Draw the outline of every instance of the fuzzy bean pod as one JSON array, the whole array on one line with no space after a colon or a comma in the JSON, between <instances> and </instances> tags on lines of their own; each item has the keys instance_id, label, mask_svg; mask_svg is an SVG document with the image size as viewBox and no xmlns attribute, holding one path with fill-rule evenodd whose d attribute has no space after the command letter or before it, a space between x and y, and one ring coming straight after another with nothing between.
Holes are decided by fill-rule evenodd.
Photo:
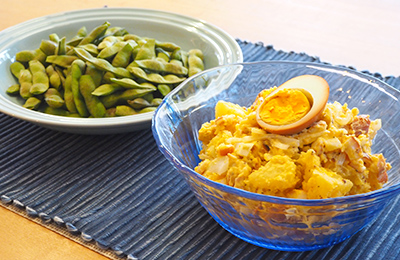
<instances>
[{"instance_id":1,"label":"fuzzy bean pod","mask_svg":"<svg viewBox=\"0 0 400 260\"><path fill-rule=\"evenodd\" d=\"M94 82L90 75L82 75L80 79L79 84L80 91L82 95L84 98L87 108L88 112L89 110L90 115L96 118L104 117L105 113L106 113L106 109L102 102L100 101L98 97L91 94L95 89L96 87Z\"/></svg>"},{"instance_id":2,"label":"fuzzy bean pod","mask_svg":"<svg viewBox=\"0 0 400 260\"><path fill-rule=\"evenodd\" d=\"M47 75L46 70L43 64L37 60L33 60L29 62L29 70L31 71L32 75L32 85L30 89L30 92L34 95L39 95L45 93L49 87L49 79Z\"/></svg>"}]
</instances>

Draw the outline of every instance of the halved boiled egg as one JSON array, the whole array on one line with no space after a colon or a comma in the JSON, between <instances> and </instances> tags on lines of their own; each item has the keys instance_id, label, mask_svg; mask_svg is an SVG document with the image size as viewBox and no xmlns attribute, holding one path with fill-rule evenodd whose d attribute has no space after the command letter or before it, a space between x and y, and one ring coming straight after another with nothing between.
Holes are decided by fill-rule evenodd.
<instances>
[{"instance_id":1,"label":"halved boiled egg","mask_svg":"<svg viewBox=\"0 0 400 260\"><path fill-rule=\"evenodd\" d=\"M312 125L320 116L324 109L329 97L329 86L326 80L319 76L313 75L302 75L291 79L285 82L264 99L257 109L256 114L257 122L262 128L271 133L282 134L295 134Z\"/></svg>"}]
</instances>

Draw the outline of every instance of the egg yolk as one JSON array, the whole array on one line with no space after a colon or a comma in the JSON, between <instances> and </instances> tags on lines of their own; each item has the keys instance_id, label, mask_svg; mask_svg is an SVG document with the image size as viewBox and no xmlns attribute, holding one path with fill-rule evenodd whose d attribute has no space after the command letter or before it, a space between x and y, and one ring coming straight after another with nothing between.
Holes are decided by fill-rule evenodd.
<instances>
[{"instance_id":1,"label":"egg yolk","mask_svg":"<svg viewBox=\"0 0 400 260\"><path fill-rule=\"evenodd\" d=\"M259 113L260 118L266 123L273 125L285 125L293 123L299 120L307 114L311 110L311 105L309 101L302 91L295 89L284 89L279 91L265 102Z\"/></svg>"}]
</instances>

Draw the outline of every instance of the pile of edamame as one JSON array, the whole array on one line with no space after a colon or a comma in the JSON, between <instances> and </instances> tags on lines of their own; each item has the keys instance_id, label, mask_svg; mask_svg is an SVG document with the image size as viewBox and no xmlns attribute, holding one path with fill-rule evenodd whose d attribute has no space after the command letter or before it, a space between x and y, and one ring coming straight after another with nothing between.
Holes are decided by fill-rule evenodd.
<instances>
[{"instance_id":1,"label":"pile of edamame","mask_svg":"<svg viewBox=\"0 0 400 260\"><path fill-rule=\"evenodd\" d=\"M61 38L55 33L49 35L49 39L42 40L38 49L21 51L16 54L15 61L10 66L11 73L16 77L18 83L9 87L6 92L11 95L19 95L24 101L23 107L55 115L91 118L97 118L132 115L154 111L168 93L186 78L204 70L204 60L202 51L198 49L182 50L177 44L170 42L161 42L152 38L141 37L127 32L123 27L111 27L108 21L88 32L86 27L82 27L73 38L67 41L66 37Z\"/></svg>"}]
</instances>

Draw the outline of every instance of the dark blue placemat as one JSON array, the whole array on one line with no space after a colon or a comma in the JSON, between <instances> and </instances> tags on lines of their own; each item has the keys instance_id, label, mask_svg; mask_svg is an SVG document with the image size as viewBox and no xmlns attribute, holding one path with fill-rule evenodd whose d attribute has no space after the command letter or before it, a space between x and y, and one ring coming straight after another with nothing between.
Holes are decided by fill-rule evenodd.
<instances>
[{"instance_id":1,"label":"dark blue placemat","mask_svg":"<svg viewBox=\"0 0 400 260\"><path fill-rule=\"evenodd\" d=\"M164 158L158 150L150 129L126 134L95 136L68 134L45 129L0 113L0 193L2 202L24 210L33 218L39 218L51 225L57 225L82 238L102 248L112 249L123 259L291 259L396 259L400 254L400 217L397 213L400 203L398 199L373 223L349 239L335 246L315 251L293 253L269 250L252 245L237 238L226 231L216 223L200 205L190 191L184 180ZM237 40L243 51L245 61L278 60L290 60L322 63L321 59L302 53L278 51L271 47ZM400 88L400 77L384 77L380 74L365 72L385 81L396 88Z\"/></svg>"}]
</instances>

